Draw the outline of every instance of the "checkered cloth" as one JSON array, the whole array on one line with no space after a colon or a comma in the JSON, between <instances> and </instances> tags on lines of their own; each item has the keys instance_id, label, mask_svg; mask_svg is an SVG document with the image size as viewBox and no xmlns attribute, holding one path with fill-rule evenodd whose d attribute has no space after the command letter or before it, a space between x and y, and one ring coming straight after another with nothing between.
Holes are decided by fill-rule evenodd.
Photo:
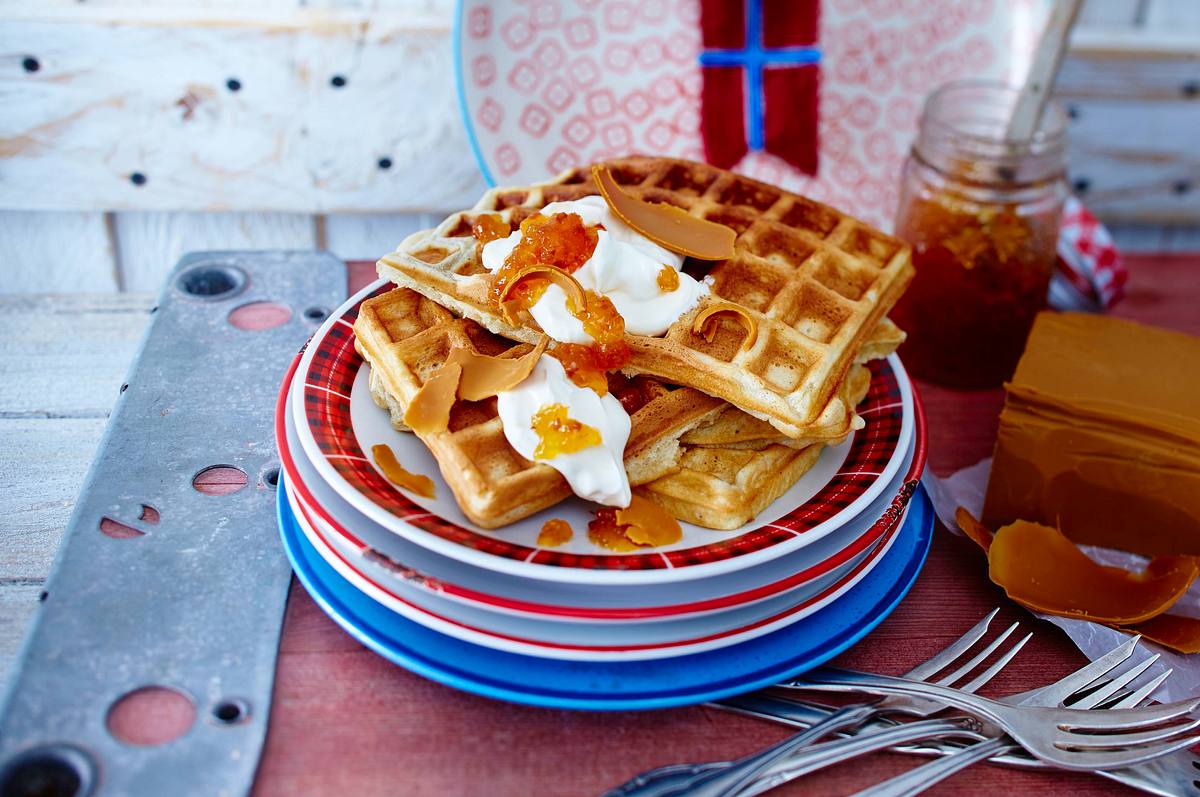
<instances>
[{"instance_id":1,"label":"checkered cloth","mask_svg":"<svg viewBox=\"0 0 1200 797\"><path fill-rule=\"evenodd\" d=\"M1049 303L1058 309L1100 312L1110 309L1124 296L1128 273L1108 231L1075 197L1068 197L1064 206L1057 248L1057 265L1049 293Z\"/></svg>"}]
</instances>

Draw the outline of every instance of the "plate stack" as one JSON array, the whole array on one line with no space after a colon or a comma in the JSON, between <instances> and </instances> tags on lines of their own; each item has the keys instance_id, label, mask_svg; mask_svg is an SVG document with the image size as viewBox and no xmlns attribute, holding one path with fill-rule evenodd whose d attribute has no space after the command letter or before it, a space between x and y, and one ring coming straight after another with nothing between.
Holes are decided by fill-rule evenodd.
<instances>
[{"instance_id":1,"label":"plate stack","mask_svg":"<svg viewBox=\"0 0 1200 797\"><path fill-rule=\"evenodd\" d=\"M700 702L769 685L827 660L859 639L885 617L911 586L928 550L933 516L918 483L925 459L925 418L897 356L868 361L869 386L856 411L866 424L836 445L824 445L805 474L740 527L719 531L682 522L683 538L669 545L620 551L602 547L582 532L553 547L541 536L546 520L564 520L575 530L587 529L597 505L572 497L495 530L470 521L426 444L414 433L398 430L354 328L365 301L406 289L382 280L364 289L333 313L293 363L278 400L276 429L283 474L278 510L282 535L298 577L326 612L363 643L402 666L459 688L517 702L576 708L646 708ZM433 478L433 497L426 498L389 482L372 451L386 444L406 470Z\"/></svg>"}]
</instances>

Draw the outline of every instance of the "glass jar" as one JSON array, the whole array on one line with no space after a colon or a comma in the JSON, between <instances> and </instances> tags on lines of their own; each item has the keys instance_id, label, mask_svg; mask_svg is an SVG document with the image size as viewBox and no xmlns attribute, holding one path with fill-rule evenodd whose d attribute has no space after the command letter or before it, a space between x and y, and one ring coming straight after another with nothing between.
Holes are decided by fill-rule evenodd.
<instances>
[{"instance_id":1,"label":"glass jar","mask_svg":"<svg viewBox=\"0 0 1200 797\"><path fill-rule=\"evenodd\" d=\"M1066 116L1057 105L1050 104L1033 139L1016 143L1003 140L1006 125L1019 92L996 82L962 81L943 86L926 100L917 138L904 167L895 234L912 244L916 277L894 310L893 318L910 336L900 351L908 370L923 379L958 388L996 387L1013 374L1036 313L1044 308L1055 261L1059 222L1066 191L1065 170Z\"/></svg>"}]
</instances>

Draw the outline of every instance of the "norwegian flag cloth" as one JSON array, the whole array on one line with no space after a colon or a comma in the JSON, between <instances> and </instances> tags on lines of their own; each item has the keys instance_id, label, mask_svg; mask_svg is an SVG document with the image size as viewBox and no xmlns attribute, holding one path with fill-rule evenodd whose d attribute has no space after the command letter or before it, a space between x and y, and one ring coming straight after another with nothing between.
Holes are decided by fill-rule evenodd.
<instances>
[{"instance_id":1,"label":"norwegian flag cloth","mask_svg":"<svg viewBox=\"0 0 1200 797\"><path fill-rule=\"evenodd\" d=\"M723 169L733 168L751 150L774 154L806 175L818 174L818 106L821 52L818 43L820 0L700 0L702 50L699 56L702 81L700 124L707 161Z\"/></svg>"},{"instance_id":2,"label":"norwegian flag cloth","mask_svg":"<svg viewBox=\"0 0 1200 797\"><path fill-rule=\"evenodd\" d=\"M1068 197L1064 205L1057 247L1057 263L1049 294L1050 304L1058 309L1075 310L1105 311L1112 308L1125 294L1125 286L1129 276L1109 232L1089 210L1075 197Z\"/></svg>"}]
</instances>

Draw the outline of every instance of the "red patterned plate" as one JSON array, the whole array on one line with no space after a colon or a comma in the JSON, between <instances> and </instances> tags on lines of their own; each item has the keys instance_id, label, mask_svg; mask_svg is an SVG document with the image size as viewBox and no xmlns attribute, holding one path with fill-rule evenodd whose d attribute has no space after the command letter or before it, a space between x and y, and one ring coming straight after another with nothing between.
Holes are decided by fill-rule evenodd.
<instances>
[{"instance_id":1,"label":"red patterned plate","mask_svg":"<svg viewBox=\"0 0 1200 797\"><path fill-rule=\"evenodd\" d=\"M314 474L314 468L300 450L293 417L286 411L288 396L281 392L277 409L276 432L282 470L286 477L290 502L328 542L349 552L349 557L379 566L379 579L438 594L442 598L502 613L530 616L547 621L654 622L677 617L718 612L761 601L797 589L846 564L873 546L889 527L917 485L925 460L924 437L918 433L905 467L873 503L837 533L804 548L755 567L699 579L661 584L623 585L620 589L594 584L557 584L550 590L545 582L485 569L445 557L392 532L360 514ZM924 426L919 402L915 402L917 430ZM284 384L290 383L300 361L298 355Z\"/></svg>"},{"instance_id":2,"label":"red patterned plate","mask_svg":"<svg viewBox=\"0 0 1200 797\"><path fill-rule=\"evenodd\" d=\"M309 343L299 368L291 406L302 448L322 478L359 511L398 534L449 557L494 570L535 578L590 583L658 583L702 577L749 567L802 547L840 528L872 502L895 476L909 449L915 429L912 388L897 357L873 363L871 389L859 409L868 425L840 446L826 448L812 470L749 525L724 533L684 524L684 538L674 546L626 554L609 553L591 544L583 533L593 505L573 498L508 527L490 531L474 527L459 510L431 455L415 436L393 430L386 413L375 405L367 388L367 370L354 348L353 324L361 301L393 287L382 280L364 289L330 317ZM365 453L377 442L390 445L407 468L433 477L437 488L435 500L409 496L387 481ZM535 539L545 519L566 518L577 532L570 543L557 549L537 548Z\"/></svg>"}]
</instances>

